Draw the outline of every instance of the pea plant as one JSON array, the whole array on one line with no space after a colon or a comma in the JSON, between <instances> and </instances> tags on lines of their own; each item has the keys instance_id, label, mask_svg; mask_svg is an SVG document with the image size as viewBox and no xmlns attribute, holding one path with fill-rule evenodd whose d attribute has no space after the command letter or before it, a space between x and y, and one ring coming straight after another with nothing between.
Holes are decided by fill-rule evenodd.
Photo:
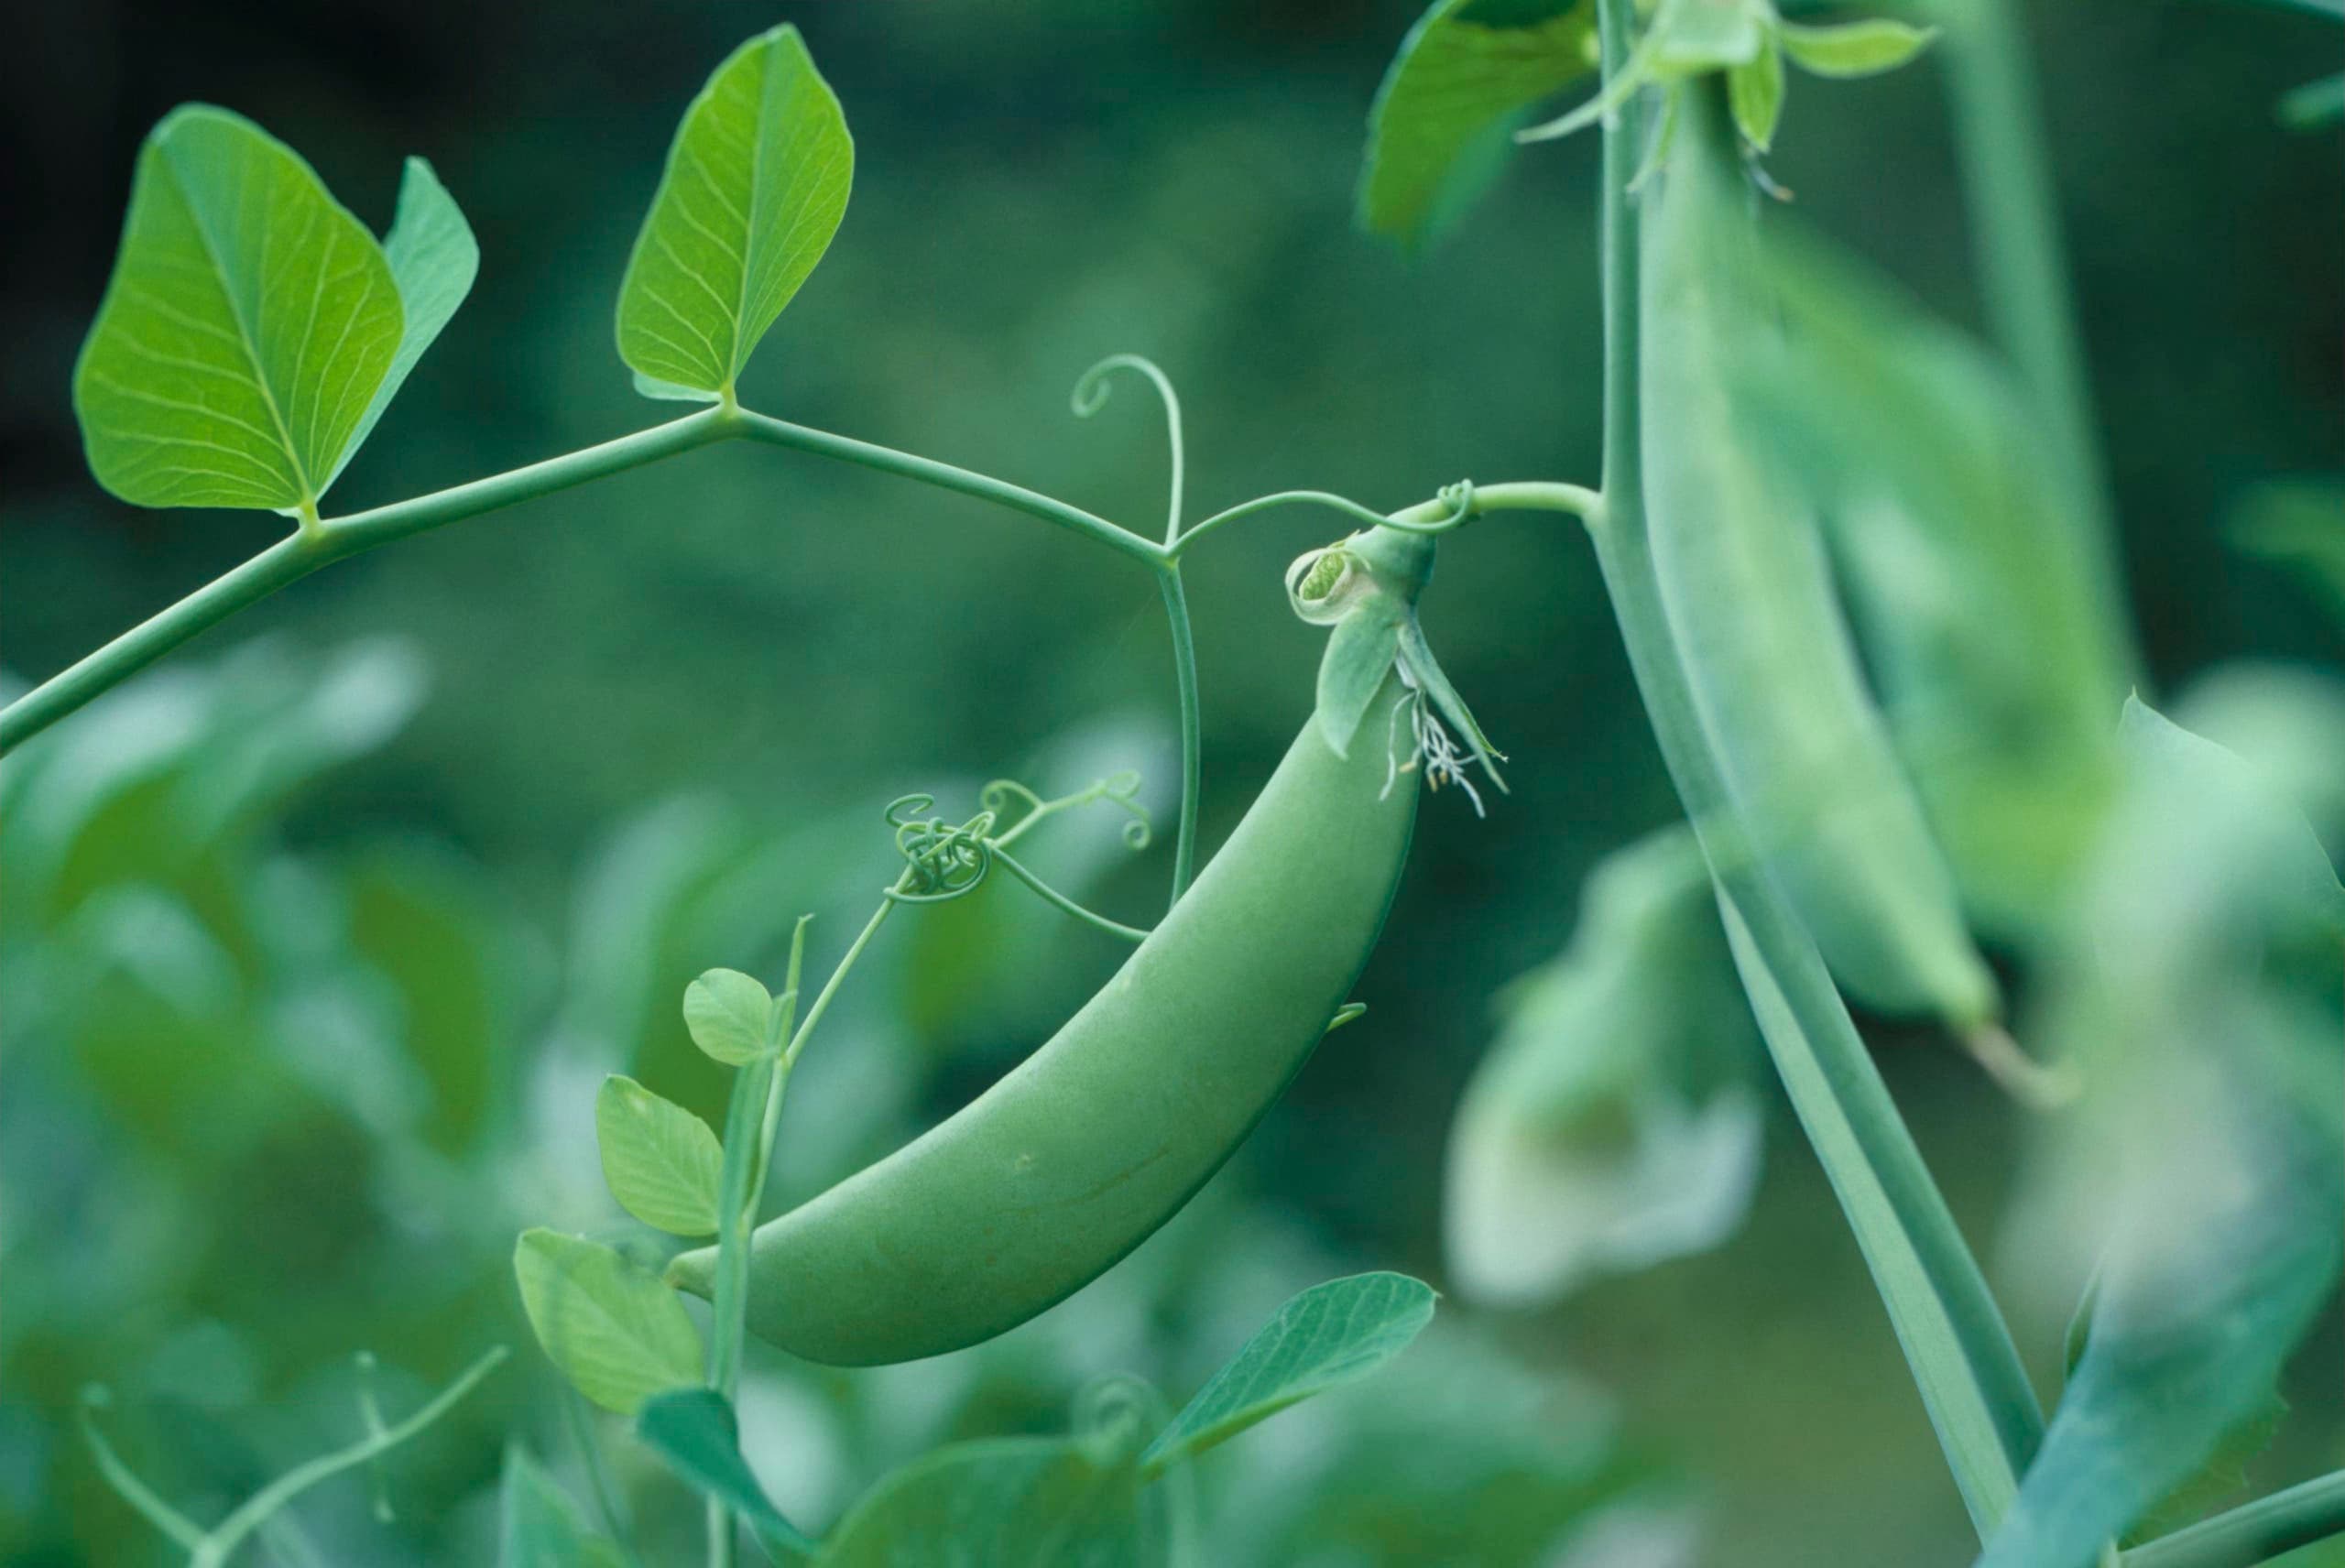
<instances>
[{"instance_id":1,"label":"pea plant","mask_svg":"<svg viewBox=\"0 0 2345 1568\"><path fill-rule=\"evenodd\" d=\"M1180 399L1151 360L1117 353L1075 383L1072 411L1093 414L1123 376L1156 395L1171 455L1163 526L1130 528L1016 483L746 408L739 376L842 224L855 154L841 104L791 26L743 43L686 109L617 291L616 346L646 398L695 407L651 429L412 499L335 516L324 499L471 289L479 256L463 212L429 165L412 158L379 243L290 148L223 108L177 109L142 147L115 272L73 375L91 471L128 504L272 509L291 522L282 540L6 705L0 750L13 750L219 623L322 568L421 532L723 442L749 441L989 501L1130 561L1158 586L1173 655L1182 773L1165 913L1145 927L1093 909L1035 866L1030 840L1074 811L1113 812L1134 851L1155 836L1134 776L987 785L964 815L914 794L886 807L895 855L870 914L816 985L801 918L779 984L711 966L680 997L691 1040L733 1075L721 1130L631 1076L601 1083L592 1132L611 1197L683 1250L529 1228L512 1253L519 1301L546 1360L701 1498L711 1568L738 1562L743 1536L773 1563L1150 1564L1190 1557L1189 1461L1290 1406L1385 1366L1432 1320L1433 1290L1390 1271L1332 1279L1293 1297L1175 1412L1136 1377L1095 1381L1060 1434L949 1443L882 1477L818 1540L777 1508L745 1455L738 1405L751 1338L830 1367L891 1367L988 1343L1087 1288L1173 1218L1230 1159L1351 1003L1404 870L1423 784L1477 814L1504 809L1503 756L1440 665L1418 615L1441 548L1495 513L1564 514L1583 523L1685 819L1615 853L1593 876L1571 944L1519 985L1452 1132L1445 1234L1459 1290L1495 1305L1548 1301L1587 1277L1715 1244L1735 1226L1756 1171L1761 1042L1860 1245L1990 1568L2216 1568L2345 1532L2345 1473L2218 1512L2224 1480L2279 1421L2278 1377L2335 1283L2345 1219L2336 1066L2345 895L2315 825L2337 826L2345 685L2305 671L2222 670L2164 713L2132 693L2139 680L2017 33L2001 0L1964 0L1938 19L1795 20L1756 0L1437 0L1404 40L1371 109L1361 226L1416 248L1459 225L1509 146L1599 136L1604 432L1599 481L1457 482L1397 510L1294 489L1191 519ZM966 1106L876 1163L761 1224L793 1069L889 922L976 895L998 877L1131 951L1055 1035ZM1794 80L1885 72L1928 55L1949 73L1997 342L1979 343L1795 223L1768 164ZM1295 615L1327 632L1312 711L1236 830L1208 859L1198 847L1202 708L1183 568L1192 548L1243 518L1289 507L1337 515L1352 531L1295 560L1285 584ZM2030 1325L1998 1301L1869 1052L1850 1005L1945 1036L1994 1078L2030 1126L2016 1227L2079 1296L2048 1415L2021 1355ZM106 1483L197 1564L225 1563L311 1485L376 1461L452 1410L501 1359L497 1349L396 1421L361 1380L359 1440L279 1476L209 1528L176 1508L115 1453L93 1398L83 1424ZM638 1562L590 1432L591 1513L518 1445L503 1470L501 1560L512 1565ZM2319 559L2321 506L2273 505L2240 530L2250 548Z\"/></svg>"}]
</instances>

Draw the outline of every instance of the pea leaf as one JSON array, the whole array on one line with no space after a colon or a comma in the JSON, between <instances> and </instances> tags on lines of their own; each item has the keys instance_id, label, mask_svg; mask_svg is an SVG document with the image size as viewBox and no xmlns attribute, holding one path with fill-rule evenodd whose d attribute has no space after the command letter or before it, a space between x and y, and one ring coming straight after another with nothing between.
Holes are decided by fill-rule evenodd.
<instances>
[{"instance_id":1,"label":"pea leaf","mask_svg":"<svg viewBox=\"0 0 2345 1568\"><path fill-rule=\"evenodd\" d=\"M715 1061L736 1067L772 1049L773 998L761 983L740 972L721 968L706 971L687 987L682 1009L688 1031L702 1051Z\"/></svg>"},{"instance_id":2,"label":"pea leaf","mask_svg":"<svg viewBox=\"0 0 2345 1568\"><path fill-rule=\"evenodd\" d=\"M198 103L173 111L149 135L140 152L116 267L74 371L74 402L93 474L110 493L136 506L290 508L315 504L351 446L401 346L404 306L381 247L292 150L234 113Z\"/></svg>"},{"instance_id":3,"label":"pea leaf","mask_svg":"<svg viewBox=\"0 0 2345 1568\"><path fill-rule=\"evenodd\" d=\"M623 1568L625 1560L614 1542L592 1530L576 1504L523 1449L517 1445L507 1448L501 1488L498 1568Z\"/></svg>"},{"instance_id":4,"label":"pea leaf","mask_svg":"<svg viewBox=\"0 0 2345 1568\"><path fill-rule=\"evenodd\" d=\"M384 240L383 250L403 306L403 333L389 367L328 479L329 485L360 448L409 374L466 298L477 274L479 256L476 241L462 212L424 158L410 157L406 164L392 227Z\"/></svg>"},{"instance_id":5,"label":"pea leaf","mask_svg":"<svg viewBox=\"0 0 2345 1568\"><path fill-rule=\"evenodd\" d=\"M1505 136L1531 106L1595 70L1596 18L1594 0L1436 0L1404 39L1374 100L1358 201L1358 222L1362 228L1417 248L1443 233L1494 179L1506 147Z\"/></svg>"},{"instance_id":6,"label":"pea leaf","mask_svg":"<svg viewBox=\"0 0 2345 1568\"><path fill-rule=\"evenodd\" d=\"M516 1247L515 1267L527 1315L550 1358L589 1399L606 1409L630 1417L650 1395L699 1383L702 1365L701 1337L678 1299L657 1277L604 1244L538 1228L523 1233Z\"/></svg>"},{"instance_id":7,"label":"pea leaf","mask_svg":"<svg viewBox=\"0 0 2345 1568\"><path fill-rule=\"evenodd\" d=\"M1337 757L1346 758L1377 694L1393 668L1409 607L1395 597L1380 594L1358 605L1332 628L1317 678L1316 717L1323 737Z\"/></svg>"},{"instance_id":8,"label":"pea leaf","mask_svg":"<svg viewBox=\"0 0 2345 1568\"><path fill-rule=\"evenodd\" d=\"M1887 72L1911 61L1936 38L1937 29L1884 18L1877 18L1827 25L1779 24L1783 48L1794 62L1813 74L1833 78L1857 78Z\"/></svg>"},{"instance_id":9,"label":"pea leaf","mask_svg":"<svg viewBox=\"0 0 2345 1568\"><path fill-rule=\"evenodd\" d=\"M859 1501L830 1536L820 1568L915 1568L933 1563L1018 1564L1020 1568L1153 1568L1167 1562L1165 1541L1140 1504L1139 1473L1129 1454L1103 1458L1095 1446L1074 1438L1014 1438L962 1443L937 1450L887 1476Z\"/></svg>"},{"instance_id":10,"label":"pea leaf","mask_svg":"<svg viewBox=\"0 0 2345 1568\"><path fill-rule=\"evenodd\" d=\"M768 1498L738 1449L736 1420L731 1405L713 1388L694 1388L660 1394L646 1401L637 1415L637 1434L683 1480L745 1519L770 1560L783 1563L813 1554L819 1547L791 1524Z\"/></svg>"},{"instance_id":11,"label":"pea leaf","mask_svg":"<svg viewBox=\"0 0 2345 1568\"><path fill-rule=\"evenodd\" d=\"M1432 1319L1436 1298L1430 1287L1403 1274L1371 1272L1322 1283L1295 1296L1219 1370L1150 1446L1141 1460L1151 1474L1197 1455L1293 1404L1371 1372L1405 1348Z\"/></svg>"},{"instance_id":12,"label":"pea leaf","mask_svg":"<svg viewBox=\"0 0 2345 1568\"><path fill-rule=\"evenodd\" d=\"M698 1116L622 1075L607 1076L596 1100L595 1121L602 1170L608 1188L623 1207L642 1222L679 1236L696 1237L715 1234L723 1150L714 1131Z\"/></svg>"},{"instance_id":13,"label":"pea leaf","mask_svg":"<svg viewBox=\"0 0 2345 1568\"><path fill-rule=\"evenodd\" d=\"M853 145L838 101L817 71L794 27L781 26L750 39L722 63L686 111L626 271L616 316L618 350L648 396L715 398L729 396L753 349L824 254L843 216L852 181Z\"/></svg>"}]
</instances>

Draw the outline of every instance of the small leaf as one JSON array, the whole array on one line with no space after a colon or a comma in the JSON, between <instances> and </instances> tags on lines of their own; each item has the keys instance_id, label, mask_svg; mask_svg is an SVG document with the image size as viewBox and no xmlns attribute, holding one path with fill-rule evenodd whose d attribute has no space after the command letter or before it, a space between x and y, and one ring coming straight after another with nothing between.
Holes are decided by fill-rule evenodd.
<instances>
[{"instance_id":1,"label":"small leaf","mask_svg":"<svg viewBox=\"0 0 2345 1568\"><path fill-rule=\"evenodd\" d=\"M115 271L75 368L73 397L93 473L107 490L135 506L291 508L316 502L350 447L401 345L404 310L391 269L372 234L333 199L299 155L239 115L203 104L178 108L152 130L141 150Z\"/></svg>"},{"instance_id":2,"label":"small leaf","mask_svg":"<svg viewBox=\"0 0 2345 1568\"><path fill-rule=\"evenodd\" d=\"M1369 1374L1406 1347L1430 1321L1434 1312L1435 1293L1421 1281L1398 1273L1372 1272L1325 1282L1294 1297L1213 1377L1142 1455L1151 1474L1195 1456L1292 1404Z\"/></svg>"},{"instance_id":3,"label":"small leaf","mask_svg":"<svg viewBox=\"0 0 2345 1568\"><path fill-rule=\"evenodd\" d=\"M1408 608L1394 596L1380 593L1355 606L1331 631L1318 675L1315 715L1322 735L1338 757L1346 757L1375 697L1393 668Z\"/></svg>"},{"instance_id":4,"label":"small leaf","mask_svg":"<svg viewBox=\"0 0 2345 1568\"><path fill-rule=\"evenodd\" d=\"M701 1337L677 1297L650 1272L603 1244L540 1228L524 1233L516 1247L515 1268L528 1317L549 1357L591 1401L629 1417L652 1394L699 1383L702 1365Z\"/></svg>"},{"instance_id":5,"label":"small leaf","mask_svg":"<svg viewBox=\"0 0 2345 1568\"><path fill-rule=\"evenodd\" d=\"M1781 115L1784 92L1782 40L1774 30L1768 29L1758 55L1751 60L1730 69L1728 76L1729 96L1733 117L1745 141L1760 154L1769 151Z\"/></svg>"},{"instance_id":6,"label":"small leaf","mask_svg":"<svg viewBox=\"0 0 2345 1568\"><path fill-rule=\"evenodd\" d=\"M688 986L683 1002L683 1017L692 1038L704 1053L720 1062L738 1067L772 1049L773 999L761 982L737 971L719 968L707 971Z\"/></svg>"},{"instance_id":7,"label":"small leaf","mask_svg":"<svg viewBox=\"0 0 2345 1568\"><path fill-rule=\"evenodd\" d=\"M818 1546L791 1525L768 1498L738 1449L736 1420L730 1404L713 1388L693 1388L661 1394L645 1401L637 1417L636 1432L681 1478L745 1519L771 1560L779 1563L814 1553Z\"/></svg>"},{"instance_id":8,"label":"small leaf","mask_svg":"<svg viewBox=\"0 0 2345 1568\"><path fill-rule=\"evenodd\" d=\"M617 308L617 342L622 359L640 376L666 387L654 396L728 395L759 340L822 258L844 214L852 180L853 146L838 101L817 71L794 27L781 26L752 38L724 61L686 111L627 267Z\"/></svg>"},{"instance_id":9,"label":"small leaf","mask_svg":"<svg viewBox=\"0 0 2345 1568\"><path fill-rule=\"evenodd\" d=\"M1813 74L1834 78L1858 78L1890 71L1912 60L1936 38L1938 29L1882 18L1827 25L1779 24L1783 48L1794 62Z\"/></svg>"},{"instance_id":10,"label":"small leaf","mask_svg":"<svg viewBox=\"0 0 2345 1568\"><path fill-rule=\"evenodd\" d=\"M612 1541L592 1530L576 1504L523 1449L515 1444L507 1451L501 1490L498 1568L622 1568L625 1559Z\"/></svg>"},{"instance_id":11,"label":"small leaf","mask_svg":"<svg viewBox=\"0 0 2345 1568\"><path fill-rule=\"evenodd\" d=\"M905 1568L945 1563L1028 1568L1156 1568L1166 1562L1166 1542L1140 1505L1140 1475L1128 1457L1102 1465L1082 1441L1067 1438L1013 1438L962 1443L937 1450L885 1477L864 1497L833 1532L819 1561L823 1568Z\"/></svg>"},{"instance_id":12,"label":"small leaf","mask_svg":"<svg viewBox=\"0 0 2345 1568\"><path fill-rule=\"evenodd\" d=\"M602 1170L608 1188L623 1207L642 1222L679 1236L698 1237L714 1234L718 1227L717 1205L724 1152L714 1131L699 1116L644 1088L630 1078L615 1074L607 1077L596 1099L595 1119Z\"/></svg>"},{"instance_id":13,"label":"small leaf","mask_svg":"<svg viewBox=\"0 0 2345 1568\"><path fill-rule=\"evenodd\" d=\"M1595 0L1437 0L1404 39L1373 103L1358 201L1359 226L1413 247L1437 237L1493 179L1505 150L1505 134L1530 106L1594 71L1596 63Z\"/></svg>"},{"instance_id":14,"label":"small leaf","mask_svg":"<svg viewBox=\"0 0 2345 1568\"><path fill-rule=\"evenodd\" d=\"M390 366L326 483L330 485L358 451L412 370L467 296L478 271L479 247L464 215L424 158L411 157L407 160L393 223L382 247L402 303L404 315L403 333Z\"/></svg>"}]
</instances>

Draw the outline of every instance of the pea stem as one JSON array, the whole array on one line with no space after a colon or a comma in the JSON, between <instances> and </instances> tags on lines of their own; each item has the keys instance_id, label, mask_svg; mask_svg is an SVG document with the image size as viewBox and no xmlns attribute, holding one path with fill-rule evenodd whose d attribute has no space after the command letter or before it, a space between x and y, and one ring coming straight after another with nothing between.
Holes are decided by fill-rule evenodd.
<instances>
[{"instance_id":1,"label":"pea stem","mask_svg":"<svg viewBox=\"0 0 2345 1568\"><path fill-rule=\"evenodd\" d=\"M2001 1315L1854 1026L1812 940L1740 841L1730 800L1698 717L1652 561L1642 484L1638 240L1631 194L1641 157L1641 109L1630 100L1604 125L1600 245L1605 325L1603 506L1590 531L1634 673L1671 777L1708 859L1746 981L1781 1076L1857 1236L1982 1540L2007 1509L2042 1430L2042 1416ZM1635 0L1598 0L1601 49L1608 81L1620 73L1628 57Z\"/></svg>"}]
</instances>

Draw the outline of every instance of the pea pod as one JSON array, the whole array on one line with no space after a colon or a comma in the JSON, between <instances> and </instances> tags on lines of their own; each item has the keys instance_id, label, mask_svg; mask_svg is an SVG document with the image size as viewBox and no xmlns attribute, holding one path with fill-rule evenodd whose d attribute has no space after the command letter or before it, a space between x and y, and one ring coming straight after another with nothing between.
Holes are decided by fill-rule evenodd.
<instances>
[{"instance_id":1,"label":"pea pod","mask_svg":"<svg viewBox=\"0 0 2345 1568\"><path fill-rule=\"evenodd\" d=\"M747 1323L760 1337L813 1361L870 1366L932 1356L973 1345L1023 1323L1096 1279L1170 1218L1226 1161L1302 1066L1361 972L1390 907L1412 831L1414 783L1396 779L1380 724L1340 757L1317 719L1306 724L1229 841L1117 975L1052 1040L970 1105L901 1149L755 1231ZM1402 624L1431 561L1430 541L1396 538L1391 556L1415 564L1412 581L1395 584L1366 575L1355 612L1392 610ZM1391 653L1364 713L1379 717L1422 700ZM713 1290L714 1250L701 1248L671 1264L670 1281L701 1295Z\"/></svg>"},{"instance_id":2,"label":"pea pod","mask_svg":"<svg viewBox=\"0 0 2345 1568\"><path fill-rule=\"evenodd\" d=\"M1751 847L1768 866L1843 985L1867 1004L1885 1010L1932 1014L1966 1031L1990 1023L2000 1007L1994 980L1969 939L1949 874L1860 672L1813 512L1753 444L1744 412L1730 395L1729 357L1757 351L1767 313L1749 201L1751 196L1717 84L1702 80L1680 87L1680 124L1657 187L1644 193L1642 349L1643 476L1657 575L1699 709Z\"/></svg>"}]
</instances>

